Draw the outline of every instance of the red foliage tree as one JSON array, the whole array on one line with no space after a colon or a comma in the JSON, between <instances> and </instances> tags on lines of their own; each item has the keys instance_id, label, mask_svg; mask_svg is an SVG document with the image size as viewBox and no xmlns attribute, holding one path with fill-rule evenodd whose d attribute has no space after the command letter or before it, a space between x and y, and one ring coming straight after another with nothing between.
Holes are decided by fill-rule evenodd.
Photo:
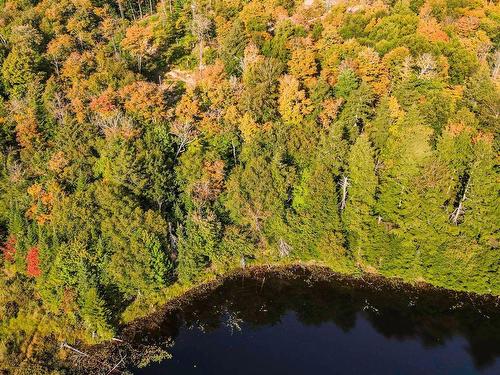
<instances>
[{"instance_id":1,"label":"red foliage tree","mask_svg":"<svg viewBox=\"0 0 500 375\"><path fill-rule=\"evenodd\" d=\"M6 241L4 245L0 248L4 256L5 260L12 262L14 259L14 255L15 257L16 250L15 246L17 241L15 236L9 236Z\"/></svg>"},{"instance_id":2,"label":"red foliage tree","mask_svg":"<svg viewBox=\"0 0 500 375\"><path fill-rule=\"evenodd\" d=\"M34 246L29 249L26 260L27 262L27 272L29 276L33 277L37 277L41 275L40 262L39 255L39 251L38 247Z\"/></svg>"}]
</instances>

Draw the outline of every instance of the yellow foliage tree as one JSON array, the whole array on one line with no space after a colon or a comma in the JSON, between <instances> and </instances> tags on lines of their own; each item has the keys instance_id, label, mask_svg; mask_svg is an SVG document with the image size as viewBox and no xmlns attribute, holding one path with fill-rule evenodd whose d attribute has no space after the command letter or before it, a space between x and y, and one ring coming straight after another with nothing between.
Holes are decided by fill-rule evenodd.
<instances>
[{"instance_id":1,"label":"yellow foliage tree","mask_svg":"<svg viewBox=\"0 0 500 375\"><path fill-rule=\"evenodd\" d=\"M311 101L306 96L305 91L300 89L300 85L298 79L290 75L286 75L280 79L279 112L285 122L294 125L300 125L303 121L305 116L311 112Z\"/></svg>"},{"instance_id":2,"label":"yellow foliage tree","mask_svg":"<svg viewBox=\"0 0 500 375\"><path fill-rule=\"evenodd\" d=\"M316 59L316 54L314 50L311 45L313 43L309 40L303 40L298 44L303 44L303 46L297 48L292 51L291 58L288 63L289 69L290 74L300 80L303 80L308 86L315 81L314 77L318 72L317 64Z\"/></svg>"},{"instance_id":3,"label":"yellow foliage tree","mask_svg":"<svg viewBox=\"0 0 500 375\"><path fill-rule=\"evenodd\" d=\"M371 85L375 93L382 96L387 90L389 83L388 70L384 63L380 58L377 52L368 47L362 50L358 55L358 72L363 81L364 81Z\"/></svg>"}]
</instances>

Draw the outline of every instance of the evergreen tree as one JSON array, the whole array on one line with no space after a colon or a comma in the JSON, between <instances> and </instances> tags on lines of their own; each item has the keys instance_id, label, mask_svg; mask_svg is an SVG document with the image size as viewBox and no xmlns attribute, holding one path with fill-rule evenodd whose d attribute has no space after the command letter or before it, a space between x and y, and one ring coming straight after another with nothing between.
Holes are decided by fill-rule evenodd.
<instances>
[{"instance_id":1,"label":"evergreen tree","mask_svg":"<svg viewBox=\"0 0 500 375\"><path fill-rule=\"evenodd\" d=\"M226 71L228 75L237 76L241 75L241 65L245 48L247 43L244 26L240 20L236 20L232 25L228 33L224 35L221 44L220 51L221 59L223 60Z\"/></svg>"},{"instance_id":2,"label":"evergreen tree","mask_svg":"<svg viewBox=\"0 0 500 375\"><path fill-rule=\"evenodd\" d=\"M386 235L395 239L399 245L395 246L393 241L387 241L387 248L383 243L378 245L385 247L379 250L382 258L379 264L393 274L398 273L406 277L413 277L420 272L420 253L417 249L419 245L410 230L415 224L422 202L417 190L415 179L420 176L431 154L431 149L429 141L432 131L422 123L418 111L414 109L408 113L396 124L389 128L389 137L385 147L381 152L381 160L383 167L380 173L380 191L377 202L376 210L380 216L378 225L384 225L386 229Z\"/></svg>"},{"instance_id":3,"label":"evergreen tree","mask_svg":"<svg viewBox=\"0 0 500 375\"><path fill-rule=\"evenodd\" d=\"M108 324L109 314L106 308L104 302L100 297L96 288L91 286L86 288L86 291L82 294L81 313L83 323L89 335L95 341L103 340L108 340L112 338L114 333L112 327Z\"/></svg>"},{"instance_id":4,"label":"evergreen tree","mask_svg":"<svg viewBox=\"0 0 500 375\"><path fill-rule=\"evenodd\" d=\"M376 218L374 215L375 201L375 197L378 181L375 170L374 153L366 134L362 134L357 139L350 151L349 158L347 175L342 182L345 190L344 197L346 202L342 217L347 236L348 245L358 262L363 262L363 259L373 262L374 258L373 252L371 249L371 239L376 229Z\"/></svg>"}]
</instances>

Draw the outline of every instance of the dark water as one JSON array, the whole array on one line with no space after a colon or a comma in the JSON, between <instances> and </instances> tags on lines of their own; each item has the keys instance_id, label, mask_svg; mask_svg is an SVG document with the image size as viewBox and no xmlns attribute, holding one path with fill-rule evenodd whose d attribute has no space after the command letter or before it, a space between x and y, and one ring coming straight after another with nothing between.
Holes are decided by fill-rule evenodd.
<instances>
[{"instance_id":1,"label":"dark water","mask_svg":"<svg viewBox=\"0 0 500 375\"><path fill-rule=\"evenodd\" d=\"M425 291L393 285L377 285L333 277L320 277L308 271L295 271L287 276L271 273L264 276L237 276L227 281L216 289L180 306L162 313L129 329L128 336L142 348L149 348L149 352L157 354L168 338L172 337L176 344L167 349L173 357L141 368L130 368L134 374L402 374L500 374L500 311L498 300L473 298L466 295L430 289Z\"/></svg>"}]
</instances>

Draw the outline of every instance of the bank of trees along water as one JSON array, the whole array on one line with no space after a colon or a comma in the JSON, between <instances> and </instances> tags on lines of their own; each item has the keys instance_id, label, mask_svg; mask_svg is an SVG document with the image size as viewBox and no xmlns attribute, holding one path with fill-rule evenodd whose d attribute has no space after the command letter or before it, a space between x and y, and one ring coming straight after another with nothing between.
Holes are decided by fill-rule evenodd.
<instances>
[{"instance_id":1,"label":"bank of trees along water","mask_svg":"<svg viewBox=\"0 0 500 375\"><path fill-rule=\"evenodd\" d=\"M498 88L500 73L500 7L492 2L467 0L321 2L305 6L301 1L177 0L2 0L0 18L1 99L0 104L0 233L2 245L0 287L0 355L2 366L32 366L45 355L38 348L78 340L89 343L112 338L120 321L128 320L166 299L172 289L243 264L283 261L317 261L347 273L370 272L480 293L500 293L498 138L500 96Z\"/></svg>"}]
</instances>

